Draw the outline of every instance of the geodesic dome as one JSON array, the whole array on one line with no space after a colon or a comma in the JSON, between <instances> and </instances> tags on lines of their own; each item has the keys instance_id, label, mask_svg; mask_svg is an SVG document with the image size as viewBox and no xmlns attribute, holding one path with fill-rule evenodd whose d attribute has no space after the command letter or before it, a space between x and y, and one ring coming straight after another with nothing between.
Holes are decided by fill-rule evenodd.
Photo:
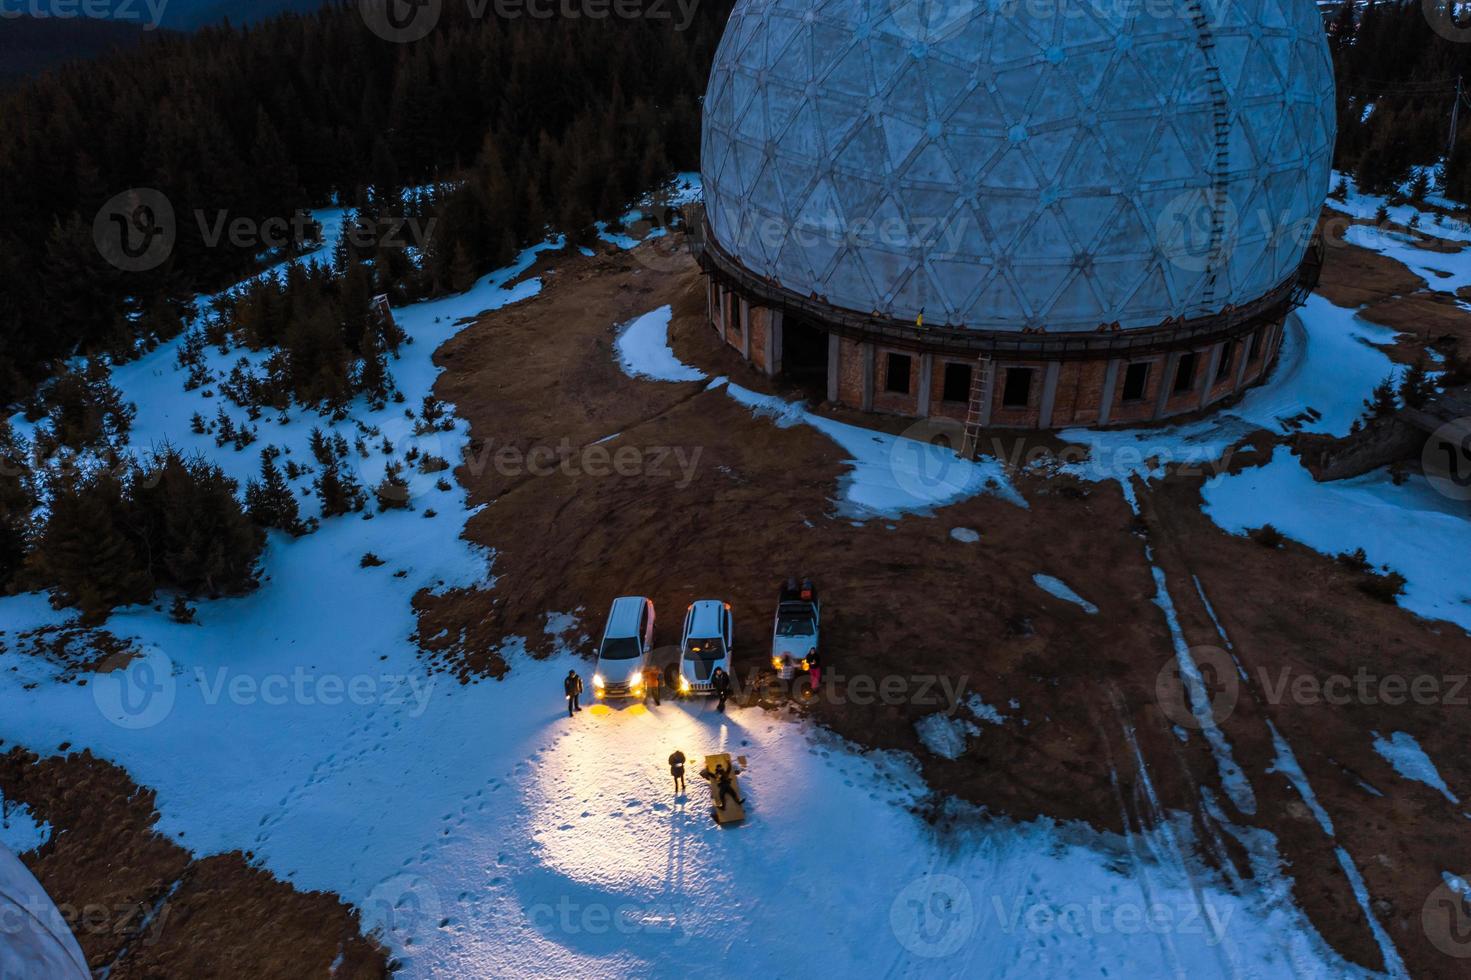
<instances>
[{"instance_id":1,"label":"geodesic dome","mask_svg":"<svg viewBox=\"0 0 1471 980\"><path fill-rule=\"evenodd\" d=\"M799 294L855 311L911 319L924 308L928 323L994 330L1097 330L1101 325L1154 326L1169 318L1210 315L1255 300L1294 276L1327 190L1335 131L1333 81L1321 17L1310 0L1170 0L1171 6L1111 0L740 0L715 57L704 109L702 161L706 213L714 241L749 270Z\"/></svg>"},{"instance_id":2,"label":"geodesic dome","mask_svg":"<svg viewBox=\"0 0 1471 980\"><path fill-rule=\"evenodd\" d=\"M87 961L62 915L33 875L4 845L0 843L0 978L45 978L52 980L87 980L91 976Z\"/></svg>"}]
</instances>

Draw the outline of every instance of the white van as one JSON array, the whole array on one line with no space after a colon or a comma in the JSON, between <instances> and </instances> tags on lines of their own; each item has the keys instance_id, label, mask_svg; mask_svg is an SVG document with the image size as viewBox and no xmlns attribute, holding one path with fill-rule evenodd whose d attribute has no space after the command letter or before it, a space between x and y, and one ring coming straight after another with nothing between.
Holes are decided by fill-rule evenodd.
<instances>
[{"instance_id":1,"label":"white van","mask_svg":"<svg viewBox=\"0 0 1471 980\"><path fill-rule=\"evenodd\" d=\"M731 655L733 640L733 619L728 602L707 599L694 602L688 608L682 633L680 658L679 694L710 694L714 690L711 678L716 667L724 668L727 674L732 674Z\"/></svg>"},{"instance_id":2,"label":"white van","mask_svg":"<svg viewBox=\"0 0 1471 980\"><path fill-rule=\"evenodd\" d=\"M653 643L655 615L653 602L645 597L634 596L615 599L609 612L593 677L593 690L595 697L643 697L643 670Z\"/></svg>"}]
</instances>

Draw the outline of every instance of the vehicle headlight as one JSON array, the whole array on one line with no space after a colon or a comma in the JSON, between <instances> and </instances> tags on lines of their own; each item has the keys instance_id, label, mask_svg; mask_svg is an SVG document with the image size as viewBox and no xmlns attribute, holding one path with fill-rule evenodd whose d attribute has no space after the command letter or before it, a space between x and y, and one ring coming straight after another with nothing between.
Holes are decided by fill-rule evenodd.
<instances>
[{"instance_id":1,"label":"vehicle headlight","mask_svg":"<svg viewBox=\"0 0 1471 980\"><path fill-rule=\"evenodd\" d=\"M643 686L643 679L641 675L635 674L629 678L628 685L633 689L637 690Z\"/></svg>"},{"instance_id":2,"label":"vehicle headlight","mask_svg":"<svg viewBox=\"0 0 1471 980\"><path fill-rule=\"evenodd\" d=\"M682 693L688 693L691 688L690 684L687 678L682 675L679 679L679 688Z\"/></svg>"},{"instance_id":3,"label":"vehicle headlight","mask_svg":"<svg viewBox=\"0 0 1471 980\"><path fill-rule=\"evenodd\" d=\"M781 667L782 663L781 659L776 656L772 656L772 663L773 667L778 669Z\"/></svg>"},{"instance_id":4,"label":"vehicle headlight","mask_svg":"<svg viewBox=\"0 0 1471 980\"><path fill-rule=\"evenodd\" d=\"M807 659L803 659L800 665L802 670L809 670L809 663Z\"/></svg>"},{"instance_id":5,"label":"vehicle headlight","mask_svg":"<svg viewBox=\"0 0 1471 980\"><path fill-rule=\"evenodd\" d=\"M595 687L601 687L605 686L605 681L603 677L600 673L594 673L593 678L593 683Z\"/></svg>"}]
</instances>

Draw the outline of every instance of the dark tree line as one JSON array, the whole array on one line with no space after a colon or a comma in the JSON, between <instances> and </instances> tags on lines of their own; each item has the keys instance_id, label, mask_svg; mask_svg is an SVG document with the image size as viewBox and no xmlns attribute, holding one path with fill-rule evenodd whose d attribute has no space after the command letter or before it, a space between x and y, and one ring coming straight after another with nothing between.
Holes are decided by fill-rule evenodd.
<instances>
[{"instance_id":1,"label":"dark tree line","mask_svg":"<svg viewBox=\"0 0 1471 980\"><path fill-rule=\"evenodd\" d=\"M1430 166L1447 155L1457 76L1465 76L1465 92L1471 98L1471 44L1454 42L1433 29L1420 0L1372 2L1356 10L1351 1L1343 4L1327 26L1337 85L1338 140L1334 165L1352 174L1363 189L1381 194L1405 182L1414 166ZM1471 202L1471 108L1463 104L1447 179L1449 197Z\"/></svg>"},{"instance_id":2,"label":"dark tree line","mask_svg":"<svg viewBox=\"0 0 1471 980\"><path fill-rule=\"evenodd\" d=\"M690 29L678 32L670 19L473 19L463 4L446 4L438 29L416 45L390 44L370 33L353 5L261 24L150 38L142 47L27 81L0 97L0 403L22 395L55 359L103 349L126 355L141 338L177 333L182 299L238 280L268 251L255 242L208 241L220 213L261 223L336 200L395 213L405 186L437 183L434 235L424 245L429 288L449 291L498 263L549 226L579 236L595 216L610 214L672 170L697 166L700 93L730 5L701 5ZM102 205L122 190L140 187L161 190L176 211L177 240L167 261L150 271L122 273L101 259L92 223Z\"/></svg>"}]
</instances>

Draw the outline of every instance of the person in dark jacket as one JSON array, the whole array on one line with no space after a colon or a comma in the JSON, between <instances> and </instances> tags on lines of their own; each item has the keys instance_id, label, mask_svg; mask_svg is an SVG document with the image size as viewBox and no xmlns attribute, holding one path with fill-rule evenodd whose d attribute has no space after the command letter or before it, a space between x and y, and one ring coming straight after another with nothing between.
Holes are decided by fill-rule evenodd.
<instances>
[{"instance_id":1,"label":"person in dark jacket","mask_svg":"<svg viewBox=\"0 0 1471 980\"><path fill-rule=\"evenodd\" d=\"M686 757L683 752L677 749L669 758L669 763L671 774L673 778L676 795L686 793L685 782L685 769Z\"/></svg>"},{"instance_id":2,"label":"person in dark jacket","mask_svg":"<svg viewBox=\"0 0 1471 980\"><path fill-rule=\"evenodd\" d=\"M579 675L573 670L569 670L568 674L564 680L564 691L568 705L569 718L573 715L574 711L581 711L582 709L579 703L579 698L583 691L583 683Z\"/></svg>"},{"instance_id":3,"label":"person in dark jacket","mask_svg":"<svg viewBox=\"0 0 1471 980\"><path fill-rule=\"evenodd\" d=\"M723 713L726 707L726 701L729 695L731 684L729 676L722 667L717 667L711 676L712 686L718 698L717 710Z\"/></svg>"},{"instance_id":4,"label":"person in dark jacket","mask_svg":"<svg viewBox=\"0 0 1471 980\"><path fill-rule=\"evenodd\" d=\"M744 801L736 793L732 781L732 773L723 766L717 765L714 775L718 790L717 807L724 810L726 798L734 799L737 804L743 805Z\"/></svg>"},{"instance_id":5,"label":"person in dark jacket","mask_svg":"<svg viewBox=\"0 0 1471 980\"><path fill-rule=\"evenodd\" d=\"M643 669L645 702L651 693L656 705L661 705L661 695L663 680L663 673L658 667L651 664Z\"/></svg>"}]
</instances>

